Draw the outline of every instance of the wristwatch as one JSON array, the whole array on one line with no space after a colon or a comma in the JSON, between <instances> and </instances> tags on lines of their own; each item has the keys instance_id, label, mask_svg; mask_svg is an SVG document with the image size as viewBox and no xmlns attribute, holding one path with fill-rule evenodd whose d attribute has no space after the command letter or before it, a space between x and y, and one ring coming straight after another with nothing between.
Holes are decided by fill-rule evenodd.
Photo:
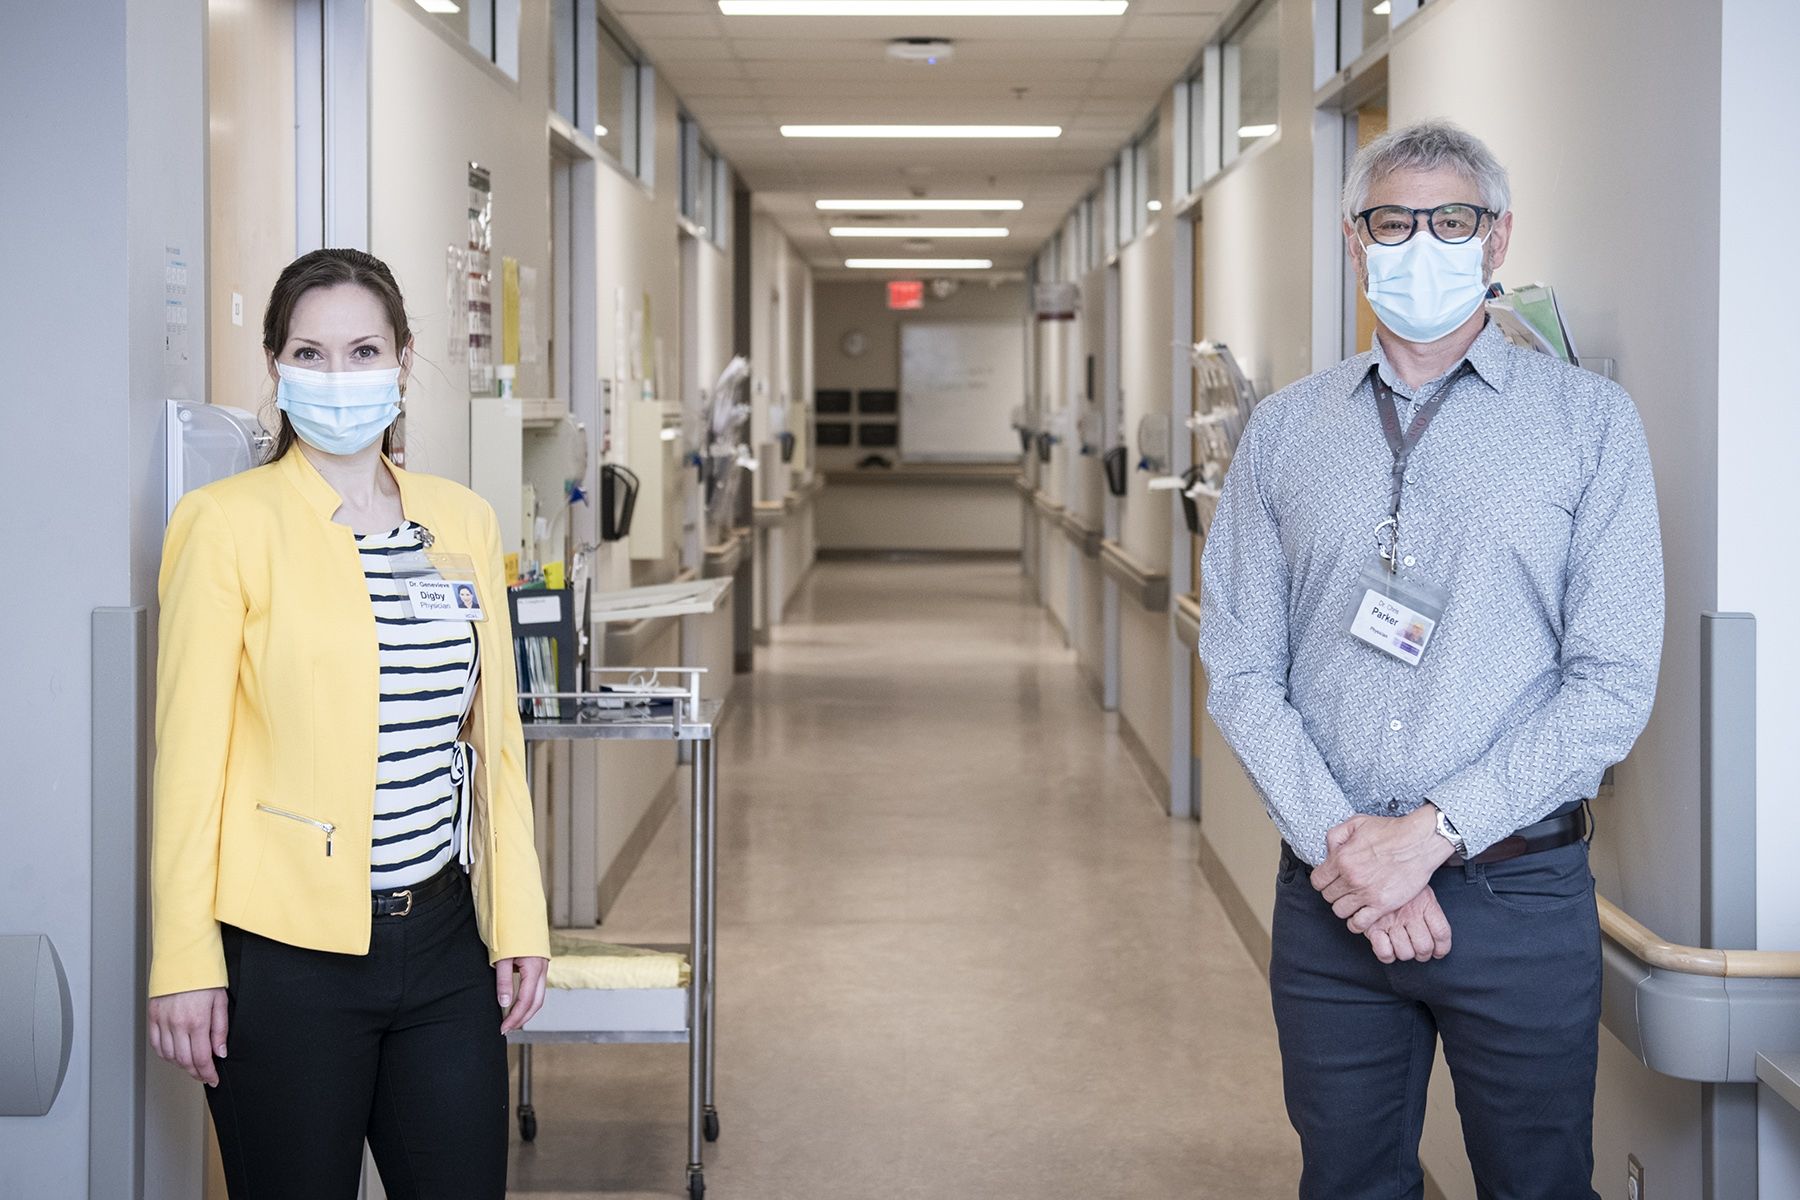
<instances>
[{"instance_id":1,"label":"wristwatch","mask_svg":"<svg viewBox=\"0 0 1800 1200\"><path fill-rule=\"evenodd\" d=\"M1450 842L1458 855L1467 858L1467 852L1466 843L1442 809L1438 808L1436 812L1436 833Z\"/></svg>"}]
</instances>

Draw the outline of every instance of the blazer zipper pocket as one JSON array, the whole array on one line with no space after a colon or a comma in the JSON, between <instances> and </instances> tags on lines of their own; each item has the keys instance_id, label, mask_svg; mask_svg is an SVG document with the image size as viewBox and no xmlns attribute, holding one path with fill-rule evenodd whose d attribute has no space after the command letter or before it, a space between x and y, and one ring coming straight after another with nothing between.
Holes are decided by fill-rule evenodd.
<instances>
[{"instance_id":1,"label":"blazer zipper pocket","mask_svg":"<svg viewBox=\"0 0 1800 1200\"><path fill-rule=\"evenodd\" d=\"M325 833L325 855L329 858L332 854L332 841L337 825L260 803L256 805L257 810L312 826Z\"/></svg>"}]
</instances>

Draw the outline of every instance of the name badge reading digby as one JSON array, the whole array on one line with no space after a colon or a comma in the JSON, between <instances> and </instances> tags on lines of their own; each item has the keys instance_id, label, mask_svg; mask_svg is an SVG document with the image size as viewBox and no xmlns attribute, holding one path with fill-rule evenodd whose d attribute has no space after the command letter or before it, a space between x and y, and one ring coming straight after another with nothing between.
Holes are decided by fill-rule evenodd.
<instances>
[{"instance_id":1,"label":"name badge reading digby","mask_svg":"<svg viewBox=\"0 0 1800 1200\"><path fill-rule=\"evenodd\" d=\"M1402 662L1413 665L1420 663L1447 607L1448 593L1428 583L1391 574L1379 557L1364 566L1346 627L1352 636Z\"/></svg>"},{"instance_id":2,"label":"name badge reading digby","mask_svg":"<svg viewBox=\"0 0 1800 1200\"><path fill-rule=\"evenodd\" d=\"M448 579L431 579L414 577L405 582L415 617L426 619L480 621L485 618L473 583Z\"/></svg>"},{"instance_id":3,"label":"name badge reading digby","mask_svg":"<svg viewBox=\"0 0 1800 1200\"><path fill-rule=\"evenodd\" d=\"M408 615L417 619L481 621L485 619L476 582L477 577L473 561L469 556L437 552L418 552L395 557L391 565L392 576L404 583L410 608Z\"/></svg>"}]
</instances>

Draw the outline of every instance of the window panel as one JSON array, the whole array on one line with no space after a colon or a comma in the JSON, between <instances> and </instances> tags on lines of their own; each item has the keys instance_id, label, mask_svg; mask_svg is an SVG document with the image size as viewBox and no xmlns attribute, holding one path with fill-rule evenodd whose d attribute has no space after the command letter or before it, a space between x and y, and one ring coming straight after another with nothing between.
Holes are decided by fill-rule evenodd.
<instances>
[{"instance_id":1,"label":"window panel","mask_svg":"<svg viewBox=\"0 0 1800 1200\"><path fill-rule=\"evenodd\" d=\"M428 19L451 32L459 40L464 41L485 60L496 65L516 80L518 76L518 44L520 0L439 0L429 8L422 4L417 7Z\"/></svg>"},{"instance_id":2,"label":"window panel","mask_svg":"<svg viewBox=\"0 0 1800 1200\"><path fill-rule=\"evenodd\" d=\"M598 30L595 119L593 135L603 149L631 174L641 175L637 153L641 71L635 56L601 24Z\"/></svg>"},{"instance_id":3,"label":"window panel","mask_svg":"<svg viewBox=\"0 0 1800 1200\"><path fill-rule=\"evenodd\" d=\"M1137 179L1137 202L1136 223L1139 232L1147 226L1151 214L1162 209L1163 193L1159 148L1160 122L1153 122L1149 129L1138 139L1133 148Z\"/></svg>"},{"instance_id":4,"label":"window panel","mask_svg":"<svg viewBox=\"0 0 1800 1200\"><path fill-rule=\"evenodd\" d=\"M1222 65L1223 69L1222 142L1224 162L1229 163L1250 146L1278 132L1279 110L1279 5L1265 1L1223 46Z\"/></svg>"}]
</instances>

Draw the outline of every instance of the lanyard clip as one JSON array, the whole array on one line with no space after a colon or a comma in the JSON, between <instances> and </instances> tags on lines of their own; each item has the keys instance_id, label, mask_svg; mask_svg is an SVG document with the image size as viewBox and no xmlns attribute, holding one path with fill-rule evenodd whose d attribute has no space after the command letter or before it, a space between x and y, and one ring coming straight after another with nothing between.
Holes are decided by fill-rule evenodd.
<instances>
[{"instance_id":1,"label":"lanyard clip","mask_svg":"<svg viewBox=\"0 0 1800 1200\"><path fill-rule=\"evenodd\" d=\"M1390 574L1397 573L1398 517L1389 517L1379 524L1374 531L1379 556L1385 563Z\"/></svg>"}]
</instances>

